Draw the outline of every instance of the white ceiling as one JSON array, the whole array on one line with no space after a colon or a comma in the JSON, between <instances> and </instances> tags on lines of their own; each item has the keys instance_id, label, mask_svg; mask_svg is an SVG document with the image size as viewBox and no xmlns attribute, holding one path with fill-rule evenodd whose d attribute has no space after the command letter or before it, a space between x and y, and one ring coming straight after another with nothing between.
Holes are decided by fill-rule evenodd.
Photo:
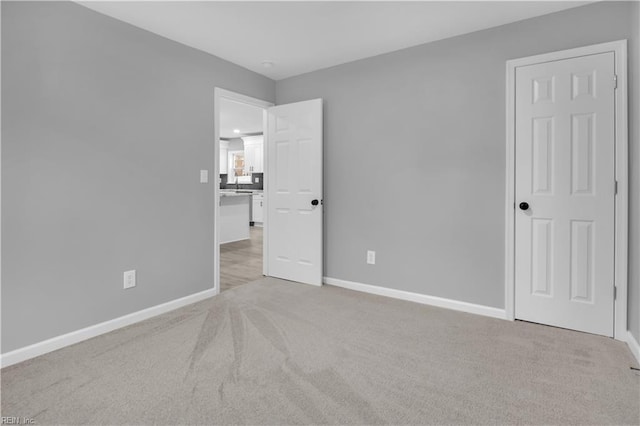
<instances>
[{"instance_id":1,"label":"white ceiling","mask_svg":"<svg viewBox=\"0 0 640 426\"><path fill-rule=\"evenodd\" d=\"M358 1L325 1L315 2L293 1L276 2L214 1L85 1L80 3L89 8L184 44L212 54L276 80L432 41L496 26L586 4L590 2L548 1L502 1L496 2L474 1L392 1L380 2ZM263 67L262 61L272 61L275 65L270 68Z\"/></svg>"},{"instance_id":2,"label":"white ceiling","mask_svg":"<svg viewBox=\"0 0 640 426\"><path fill-rule=\"evenodd\" d=\"M220 101L220 137L225 138L236 138L251 133L263 132L263 111L261 108L245 104L235 102L222 98ZM240 132L237 134L232 131L237 128Z\"/></svg>"}]
</instances>

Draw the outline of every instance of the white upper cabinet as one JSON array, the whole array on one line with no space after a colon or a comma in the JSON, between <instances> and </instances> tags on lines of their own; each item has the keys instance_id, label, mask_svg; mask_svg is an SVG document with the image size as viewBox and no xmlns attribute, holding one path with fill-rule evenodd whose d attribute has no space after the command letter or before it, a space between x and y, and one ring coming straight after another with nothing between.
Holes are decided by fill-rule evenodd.
<instances>
[{"instance_id":1,"label":"white upper cabinet","mask_svg":"<svg viewBox=\"0 0 640 426\"><path fill-rule=\"evenodd\" d=\"M229 142L220 140L219 170L219 174L228 174L228 158Z\"/></svg>"},{"instance_id":2,"label":"white upper cabinet","mask_svg":"<svg viewBox=\"0 0 640 426\"><path fill-rule=\"evenodd\" d=\"M248 137L243 137L245 157L245 171L248 173L263 173L264 145L264 140L263 136L250 136Z\"/></svg>"}]
</instances>

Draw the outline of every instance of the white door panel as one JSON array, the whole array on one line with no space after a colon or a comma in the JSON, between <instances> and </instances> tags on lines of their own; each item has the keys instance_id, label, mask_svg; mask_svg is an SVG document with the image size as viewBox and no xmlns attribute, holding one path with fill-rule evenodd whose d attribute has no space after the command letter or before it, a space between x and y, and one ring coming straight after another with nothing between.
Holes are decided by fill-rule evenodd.
<instances>
[{"instance_id":1,"label":"white door panel","mask_svg":"<svg viewBox=\"0 0 640 426\"><path fill-rule=\"evenodd\" d=\"M613 336L614 300L614 199L615 195L614 70L614 57L612 52L521 67L516 69L516 185L515 240L516 318L608 336ZM519 207L523 201L531 206L524 210Z\"/></svg>"},{"instance_id":2,"label":"white door panel","mask_svg":"<svg viewBox=\"0 0 640 426\"><path fill-rule=\"evenodd\" d=\"M323 256L322 166L322 99L312 100L268 108L268 166L267 174L269 178L267 211L268 241L267 253L268 275L276 277L316 285L322 285ZM317 205L311 204L317 199Z\"/></svg>"}]
</instances>

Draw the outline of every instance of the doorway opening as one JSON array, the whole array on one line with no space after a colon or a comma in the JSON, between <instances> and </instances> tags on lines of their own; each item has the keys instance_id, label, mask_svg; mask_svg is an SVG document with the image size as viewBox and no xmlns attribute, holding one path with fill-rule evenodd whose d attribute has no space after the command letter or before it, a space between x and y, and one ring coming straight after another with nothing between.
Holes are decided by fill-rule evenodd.
<instances>
[{"instance_id":1,"label":"doorway opening","mask_svg":"<svg viewBox=\"0 0 640 426\"><path fill-rule=\"evenodd\" d=\"M215 191L215 212L214 285L217 293L260 279L265 274L264 265L266 218L264 211L266 207L265 188L265 144L266 108L274 104L221 89L216 88L214 104L215 112L215 150L218 160L215 165L216 186Z\"/></svg>"},{"instance_id":2,"label":"doorway opening","mask_svg":"<svg viewBox=\"0 0 640 426\"><path fill-rule=\"evenodd\" d=\"M253 280L256 275L244 276L235 272L253 262L252 274L260 270L260 257L262 261L262 275L321 287L323 279L323 100L315 99L274 106L269 102L217 88L214 93L214 148L217 158L224 161L214 161L214 175L220 178L214 189L214 288L217 295L222 290L220 272L229 266L228 273L223 276L236 280L224 285L225 290ZM224 137L224 112L234 108L257 109L262 112L262 132L247 130L242 137L242 149L231 144L238 138ZM231 262L227 265L221 265L221 245L240 242L250 239L250 243L224 247L225 259ZM228 130L234 137L243 134L243 130L232 124ZM262 223L262 243L260 243L260 223ZM226 169L226 175L220 173Z\"/></svg>"}]
</instances>

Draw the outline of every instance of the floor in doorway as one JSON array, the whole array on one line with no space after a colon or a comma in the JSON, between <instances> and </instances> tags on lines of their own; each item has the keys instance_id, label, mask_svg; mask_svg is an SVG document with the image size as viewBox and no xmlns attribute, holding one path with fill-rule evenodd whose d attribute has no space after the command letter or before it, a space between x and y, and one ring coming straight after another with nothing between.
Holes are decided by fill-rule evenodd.
<instances>
[{"instance_id":1,"label":"floor in doorway","mask_svg":"<svg viewBox=\"0 0 640 426\"><path fill-rule=\"evenodd\" d=\"M222 244L220 247L220 290L224 291L243 284L263 278L263 227L252 226L250 229L250 239L231 243Z\"/></svg>"}]
</instances>

